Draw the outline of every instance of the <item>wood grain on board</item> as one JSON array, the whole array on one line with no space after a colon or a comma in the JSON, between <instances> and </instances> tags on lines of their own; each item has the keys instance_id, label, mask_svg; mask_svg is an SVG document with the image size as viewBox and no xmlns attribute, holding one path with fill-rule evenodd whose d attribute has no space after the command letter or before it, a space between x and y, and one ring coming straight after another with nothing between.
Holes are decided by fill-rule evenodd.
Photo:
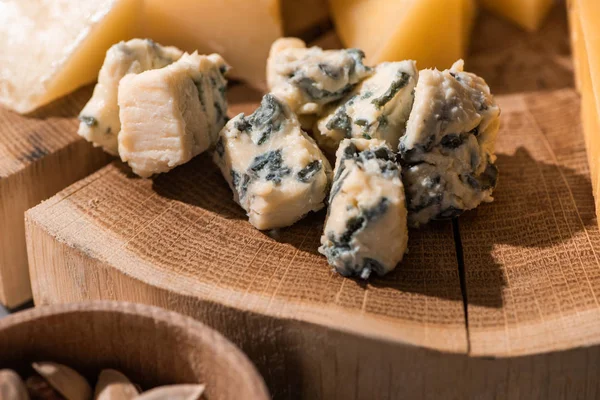
<instances>
[{"instance_id":1,"label":"wood grain on board","mask_svg":"<svg viewBox=\"0 0 600 400\"><path fill-rule=\"evenodd\" d=\"M498 137L497 149L500 178L493 205L467 213L459 220L464 262L471 355L512 356L540 353L600 343L600 306L596 297L600 294L600 233L598 229L580 114L580 100L575 91L567 22L564 8L557 7L551 14L539 34L527 34L484 13L476 28L486 38L494 32L504 40L483 42L475 39L473 53L467 66L486 78L493 90L507 95L497 97L502 110L502 127Z\"/></svg>"},{"instance_id":2,"label":"wood grain on board","mask_svg":"<svg viewBox=\"0 0 600 400\"><path fill-rule=\"evenodd\" d=\"M500 97L504 122L498 141L498 165L502 174L492 207L482 207L460 219L460 227L466 276L471 354L482 355L509 356L540 353L600 343L600 232L597 225L584 141L579 120L579 99L573 88L549 92Z\"/></svg>"},{"instance_id":3,"label":"wood grain on board","mask_svg":"<svg viewBox=\"0 0 600 400\"><path fill-rule=\"evenodd\" d=\"M600 246L579 115L579 99L574 90L564 9L556 8L539 34L528 34L484 12L475 30L473 53L465 65L488 80L504 112L497 147L500 181L494 201L462 216L453 231L451 223L438 223L410 232L409 255L393 274L365 282L342 278L332 272L317 249L325 213L315 213L292 227L275 232L258 232L248 224L242 210L231 200L231 192L207 154L152 180L137 179L118 161L72 186L27 213L27 232L34 296L38 305L93 299L122 299L163 306L205 321L242 347L256 364L275 397L316 399L427 398L593 398L600 395L600 331L596 296L600 287L597 254ZM239 85L231 90L231 113L252 112L261 95ZM330 36L324 42L336 43Z\"/></svg>"},{"instance_id":4,"label":"wood grain on board","mask_svg":"<svg viewBox=\"0 0 600 400\"><path fill-rule=\"evenodd\" d=\"M76 134L78 124L77 115L91 94L91 88L88 87L43 108L32 114L25 116L0 108L0 302L9 307L13 307L31 299L24 229L24 211L108 163L110 159L99 150L94 149Z\"/></svg>"},{"instance_id":5,"label":"wood grain on board","mask_svg":"<svg viewBox=\"0 0 600 400\"><path fill-rule=\"evenodd\" d=\"M63 264L55 261L45 266L45 271L38 270L38 257L46 250L40 245L47 235L70 246L72 251L83 251L87 257L101 261L124 274L152 286L169 290L175 295L195 296L241 310L314 322L350 332L452 352L466 352L466 332L451 223L440 223L413 233L411 250L401 269L382 279L372 279L367 283L343 278L332 272L325 259L317 251L323 226L324 212L313 214L294 226L279 231L259 232L249 225L242 209L234 202L229 188L208 155L203 155L170 173L148 180L134 178L124 166L116 162L74 185L29 212L32 276L36 302L43 304L71 296L86 298L96 296L111 296L112 286L96 288L93 284L105 282L100 269L97 281L90 281L88 293L83 274L76 293L70 293L61 285ZM69 275L80 273L69 270Z\"/></svg>"}]
</instances>

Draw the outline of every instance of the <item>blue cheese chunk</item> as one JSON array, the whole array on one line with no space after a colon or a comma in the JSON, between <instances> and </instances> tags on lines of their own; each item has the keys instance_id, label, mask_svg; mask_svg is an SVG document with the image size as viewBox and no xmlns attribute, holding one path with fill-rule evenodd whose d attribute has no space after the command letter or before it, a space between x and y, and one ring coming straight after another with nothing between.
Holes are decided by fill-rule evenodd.
<instances>
[{"instance_id":1,"label":"blue cheese chunk","mask_svg":"<svg viewBox=\"0 0 600 400\"><path fill-rule=\"evenodd\" d=\"M334 154L341 140L345 138L373 138L385 140L393 149L397 148L401 136L405 133L406 125L412 107L414 90L418 79L418 73L415 61L401 61L403 62L383 63L377 66L373 75L363 81L347 96L338 103L326 107L314 130L314 135L322 149Z\"/></svg>"},{"instance_id":2,"label":"blue cheese chunk","mask_svg":"<svg viewBox=\"0 0 600 400\"><path fill-rule=\"evenodd\" d=\"M288 106L270 93L263 97L260 107L252 114L248 116L241 114L230 120L221 132L215 149L214 160L221 170L234 194L234 200L244 208L252 225L261 230L273 229L291 225L310 212L319 210L324 207L324 203L331 179L331 166L312 138L301 130L298 119Z\"/></svg>"},{"instance_id":3,"label":"blue cheese chunk","mask_svg":"<svg viewBox=\"0 0 600 400\"><path fill-rule=\"evenodd\" d=\"M318 47L307 48L303 40L292 38L282 38L273 43L267 63L267 79L270 90L276 96L287 103L295 113L302 115L319 113L323 105L339 100L351 92L360 81L371 75L372 69L363 64L364 53L357 49L331 50L323 50Z\"/></svg>"},{"instance_id":4,"label":"blue cheese chunk","mask_svg":"<svg viewBox=\"0 0 600 400\"><path fill-rule=\"evenodd\" d=\"M327 257L329 263L343 276L358 276L366 280L373 271L380 276L392 271L402 259L406 251L408 242L407 213L400 167L396 162L395 155L385 142L377 139L344 139L338 148L332 188L329 199L329 208L319 251Z\"/></svg>"},{"instance_id":5,"label":"blue cheese chunk","mask_svg":"<svg viewBox=\"0 0 600 400\"><path fill-rule=\"evenodd\" d=\"M110 154L117 155L117 137L121 129L117 95L119 82L126 74L138 74L144 71L165 67L177 60L183 55L182 51L174 47L168 47L162 46L148 39L133 39L126 42L121 42L112 46L107 52L103 65L99 73L98 80L92 96L79 115L80 123L78 134L91 142L97 147L101 147Z\"/></svg>"},{"instance_id":6,"label":"blue cheese chunk","mask_svg":"<svg viewBox=\"0 0 600 400\"><path fill-rule=\"evenodd\" d=\"M227 112L226 89L227 82L224 75L229 69L222 57L217 54L206 56L195 54L185 54L176 62L164 68L146 71L137 75L129 74L121 79L118 92L118 104L120 109L121 131L118 137L118 151L121 159L129 164L135 174L145 177L168 171L177 166L185 163L195 156L208 149L216 142L220 129L225 125Z\"/></svg>"},{"instance_id":7,"label":"blue cheese chunk","mask_svg":"<svg viewBox=\"0 0 600 400\"><path fill-rule=\"evenodd\" d=\"M500 110L495 102L485 81L472 73L464 72L462 59L446 71L430 70L421 71L415 94L414 105L407 126L406 134L401 139L399 149L403 164L403 177L408 199L409 225L417 227L432 220L453 218L468 210L475 208L481 203L493 201L492 193L496 185L498 172L495 162L494 147L499 125Z\"/></svg>"}]
</instances>

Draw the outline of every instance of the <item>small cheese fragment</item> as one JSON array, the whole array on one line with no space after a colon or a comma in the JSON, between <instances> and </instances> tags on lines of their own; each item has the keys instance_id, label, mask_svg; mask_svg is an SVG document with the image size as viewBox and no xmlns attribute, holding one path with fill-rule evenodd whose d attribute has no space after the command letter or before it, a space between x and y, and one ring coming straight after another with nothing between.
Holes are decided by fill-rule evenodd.
<instances>
[{"instance_id":1,"label":"small cheese fragment","mask_svg":"<svg viewBox=\"0 0 600 400\"><path fill-rule=\"evenodd\" d=\"M480 0L483 7L517 24L528 31L534 31L538 29L551 8L555 4L555 0Z\"/></svg>"},{"instance_id":2,"label":"small cheese fragment","mask_svg":"<svg viewBox=\"0 0 600 400\"><path fill-rule=\"evenodd\" d=\"M120 128L119 111L117 93L120 80L127 74L138 74L147 70L161 68L172 63L181 57L183 52L173 47L164 47L148 39L133 39L127 42L121 42L112 46L108 51L91 98L79 115L80 123L78 134L94 144L94 146L103 147L105 151L113 155L118 155L118 147L117 138Z\"/></svg>"},{"instance_id":3,"label":"small cheese fragment","mask_svg":"<svg viewBox=\"0 0 600 400\"><path fill-rule=\"evenodd\" d=\"M407 126L406 133L401 139L399 148L404 167L403 176L408 201L409 225L417 227L434 219L447 219L456 217L465 211L476 207L482 202L493 201L491 195L496 185L498 171L495 163L494 147L499 124L500 109L496 104L485 81L476 75L463 71L462 60L454 64L450 70L421 70L416 88L414 103Z\"/></svg>"},{"instance_id":4,"label":"small cheese fragment","mask_svg":"<svg viewBox=\"0 0 600 400\"><path fill-rule=\"evenodd\" d=\"M400 137L404 134L414 98L413 94L418 78L418 72L414 61L404 61L392 63L383 63L377 66L373 75L363 81L346 97L339 103L326 107L313 132L315 137L321 148L330 153L335 153L341 140L345 138L375 138L385 140L393 149L397 149Z\"/></svg>"},{"instance_id":5,"label":"small cheese fragment","mask_svg":"<svg viewBox=\"0 0 600 400\"><path fill-rule=\"evenodd\" d=\"M246 0L210 1L186 0L145 0L143 7L143 29L142 36L149 37L159 42L175 46L189 52L197 50L202 54L219 53L233 66L230 76L244 80L261 89L265 88L265 68L270 45L283 34L280 1L272 0L250 1Z\"/></svg>"},{"instance_id":6,"label":"small cheese fragment","mask_svg":"<svg viewBox=\"0 0 600 400\"><path fill-rule=\"evenodd\" d=\"M345 47L354 47L365 50L367 64L377 64L384 61L399 61L409 59L416 60L419 68L449 68L456 59L464 57L468 44L468 39L475 15L475 5L473 0L444 0L443 5L437 0L330 0L331 10L336 29Z\"/></svg>"},{"instance_id":7,"label":"small cheese fragment","mask_svg":"<svg viewBox=\"0 0 600 400\"><path fill-rule=\"evenodd\" d=\"M150 70L137 74L129 74L121 79L118 91L118 104L120 109L121 131L118 137L118 152L124 162L128 162L134 173L144 177L168 171L177 166L185 163L195 156L209 148L216 140L218 133L226 121L227 104L225 94L227 81L223 77L228 68L222 57L216 54L205 56L194 54L185 54L176 62L161 69Z\"/></svg>"},{"instance_id":8,"label":"small cheese fragment","mask_svg":"<svg viewBox=\"0 0 600 400\"><path fill-rule=\"evenodd\" d=\"M286 102L293 111L299 114L318 114L321 110L323 105L339 100L352 91L357 84L372 73L372 69L363 64L364 53L357 49L331 50L323 50L318 47L307 48L302 40L294 38L282 38L273 43L267 64L267 77L269 88L274 95Z\"/></svg>"},{"instance_id":9,"label":"small cheese fragment","mask_svg":"<svg viewBox=\"0 0 600 400\"><path fill-rule=\"evenodd\" d=\"M366 280L373 271L380 276L392 271L402 259L406 251L408 242L407 213L400 167L395 160L395 154L385 142L377 139L344 139L338 149L333 184L329 199L329 208L319 251L327 257L329 263L343 276L358 276Z\"/></svg>"},{"instance_id":10,"label":"small cheese fragment","mask_svg":"<svg viewBox=\"0 0 600 400\"><path fill-rule=\"evenodd\" d=\"M0 104L22 113L27 113L64 95L84 85L96 80L106 52L114 43L134 37L139 28L138 21L141 0L107 0L85 1L63 0L2 0L0 4Z\"/></svg>"},{"instance_id":11,"label":"small cheese fragment","mask_svg":"<svg viewBox=\"0 0 600 400\"><path fill-rule=\"evenodd\" d=\"M317 211L324 207L324 202L331 180L331 166L314 141L301 128L297 118L286 105L271 94L267 94L263 97L260 107L252 114L246 117L243 113L230 120L221 132L215 149L214 161L218 165L234 194L234 200L246 210L251 224L262 231L291 225L311 211Z\"/></svg>"}]
</instances>

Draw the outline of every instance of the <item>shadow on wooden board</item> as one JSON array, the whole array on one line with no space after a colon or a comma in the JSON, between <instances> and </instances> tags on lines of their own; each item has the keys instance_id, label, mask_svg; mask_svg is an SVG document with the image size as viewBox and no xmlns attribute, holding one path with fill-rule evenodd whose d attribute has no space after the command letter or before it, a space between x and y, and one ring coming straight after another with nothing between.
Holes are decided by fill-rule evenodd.
<instances>
[{"instance_id":1,"label":"shadow on wooden board","mask_svg":"<svg viewBox=\"0 0 600 400\"><path fill-rule=\"evenodd\" d=\"M562 175L573 187L590 186L589 177L563 166L550 164L535 160L525 148L520 148L513 154L499 154L497 162L501 173L494 203L481 205L482 210L492 207L505 210L504 218L514 219L515 223L504 225L502 229L490 230L484 227L475 231L470 230L469 235L477 234L477 248L467 247L469 260L478 259L479 268L475 273L485 275L487 293L466 299L470 303L486 307L502 308L502 292L507 282L502 270L503 261L492 256L494 246L507 245L518 248L527 248L536 251L546 248L554 248L567 241L587 226L596 225L592 215L588 215L582 220L583 224L561 235L543 235L533 231L534 227L530 222L541 214L548 205L544 201L545 188L533 181L538 176ZM154 179L153 190L160 196L185 203L191 206L217 213L226 219L235 220L246 220L245 212L233 201L231 192L217 167L213 164L209 155L201 155L189 163ZM256 231L256 235L264 235L278 242L290 244L302 251L318 255L317 246L307 246L303 243L318 243L323 227L324 211L313 213L292 227L269 232ZM371 279L368 284L377 287L387 287L403 291L412 291L423 287L411 281L427 278L426 276L408 274L401 263L395 271L384 277ZM408 250L423 247L423 239L429 231L443 229L444 222L437 222L420 231L411 230ZM426 295L461 301L460 293L447 291L430 284L427 289ZM477 218L479 222L485 221L492 225L494 221L477 215L483 211L476 210L465 214L470 222ZM367 286L365 282L356 279L357 286ZM306 234L310 234L311 238L299 241ZM430 249L432 253L440 255L435 249ZM428 253L426 248L418 252Z\"/></svg>"}]
</instances>

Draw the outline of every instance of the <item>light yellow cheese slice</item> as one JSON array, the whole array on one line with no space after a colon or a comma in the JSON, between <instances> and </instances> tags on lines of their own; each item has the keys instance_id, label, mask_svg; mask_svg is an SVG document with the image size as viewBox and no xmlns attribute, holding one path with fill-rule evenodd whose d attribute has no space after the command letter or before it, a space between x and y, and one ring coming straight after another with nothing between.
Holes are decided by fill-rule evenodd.
<instances>
[{"instance_id":1,"label":"light yellow cheese slice","mask_svg":"<svg viewBox=\"0 0 600 400\"><path fill-rule=\"evenodd\" d=\"M468 45L468 39L475 13L475 3L471 0L445 0L442 7L439 0L330 0L330 6L336 30L345 46L359 48L365 51L368 64L375 64L385 61L416 60L420 69L437 67L439 69L449 68L456 60L463 57Z\"/></svg>"},{"instance_id":2,"label":"light yellow cheese slice","mask_svg":"<svg viewBox=\"0 0 600 400\"><path fill-rule=\"evenodd\" d=\"M201 54L220 53L232 67L230 76L247 81L260 88L266 87L265 70L270 47L274 40L282 36L282 20L279 0L220 0L216 1L196 0L145 0L143 16L144 20L142 36L150 38L165 45L172 45L189 52L197 51Z\"/></svg>"},{"instance_id":3,"label":"light yellow cheese slice","mask_svg":"<svg viewBox=\"0 0 600 400\"><path fill-rule=\"evenodd\" d=\"M529 31L534 31L538 29L552 6L556 2L553 0L480 0L483 7L499 15L504 17Z\"/></svg>"},{"instance_id":4,"label":"light yellow cheese slice","mask_svg":"<svg viewBox=\"0 0 600 400\"><path fill-rule=\"evenodd\" d=\"M0 104L22 113L27 113L42 105L46 104L88 83L95 81L107 50L114 43L134 37L138 27L141 0L1 0L0 5Z\"/></svg>"}]
</instances>

